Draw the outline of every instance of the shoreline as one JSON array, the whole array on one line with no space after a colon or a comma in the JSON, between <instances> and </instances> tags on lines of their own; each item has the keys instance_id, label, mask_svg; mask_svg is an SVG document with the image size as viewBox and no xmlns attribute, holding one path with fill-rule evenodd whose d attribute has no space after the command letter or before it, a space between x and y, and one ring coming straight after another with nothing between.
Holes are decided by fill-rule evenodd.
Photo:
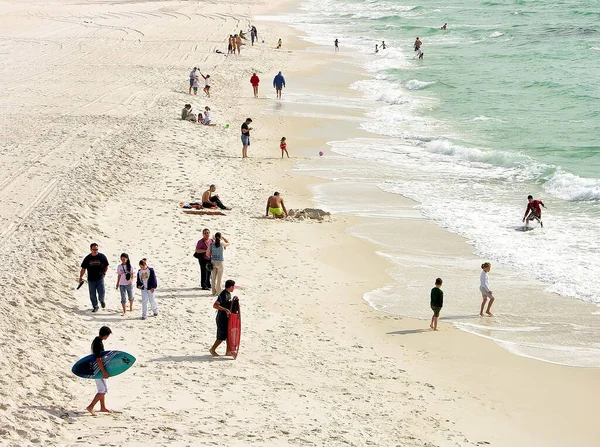
<instances>
[{"instance_id":1,"label":"shoreline","mask_svg":"<svg viewBox=\"0 0 600 447\"><path fill-rule=\"evenodd\" d=\"M440 353L440 338L421 333L422 321L386 315L370 307L361 296L386 281L389 263L378 255L376 247L346 233L366 219L338 215L326 222L263 219L265 198L276 189L282 192L289 209L312 205L311 185L328 183L292 172L292 160L279 160L278 138L288 135L290 155L315 156L332 129L317 129L324 118L284 99L279 110L264 98L272 75L290 65L301 68L308 82L325 78L330 63L304 50L295 30L282 25L258 26L268 45L243 49L240 58L214 55L215 44L222 46L223 29L236 29L251 22L250 10L261 5L253 2L234 15L230 4L207 5L199 16L192 4L139 4L135 2L115 6L114 17L106 18L98 5L45 6L58 20L30 18L20 25L32 32L31 20L38 20L66 41L73 31L82 49L61 53L62 66L40 56L39 67L52 66L52 82L76 87L55 92L48 83L46 97L30 100L64 112L56 124L40 117L38 125L46 141L31 140L27 127L17 127L12 137L21 144L14 159L25 164L6 167L13 188L2 192L2 205L15 225L2 234L7 254L0 270L10 296L0 302L2 345L7 351L0 361L2 388L15 390L0 403L0 433L10 446L39 443L60 446L96 443L110 432L110 442L119 445L339 445L466 446L488 441L493 445L565 445L565 439L585 447L597 434L586 420L593 402L581 392L597 383L598 371L551 367L515 357L481 339L444 326L447 347ZM198 264L191 254L203 227L222 232L233 243L226 253L226 276L242 286L243 330L241 352L236 361L207 354L215 332L213 297L199 289ZM107 404L121 413L93 418L83 411L94 393L94 382L79 380L68 373L71 363L88 353L90 341L103 323L114 330L105 347L134 353L139 362L128 372L111 381ZM141 322L139 296L136 292L135 313L122 319L113 285L117 256L127 250L134 264L146 255L158 274L159 316ZM91 239L97 242L110 261L107 283L107 309L92 315L86 290L75 291L74 275ZM198 198L210 182L232 210L225 216L191 216L181 213L177 203ZM213 99L188 97L186 82L188 64L214 67ZM179 109L190 100L196 108L210 103L217 127L209 128L178 120ZM255 118L250 160L240 160L239 125L246 116ZM29 93L24 88L14 93L12 125L29 124L27 110L18 104ZM80 74L71 67L91 66L108 54L119 69ZM252 98L248 79L253 70L261 71L261 99ZM133 58L153 75L132 90L127 81L140 75ZM490 372L502 374L491 391L481 379ZM95 21L96 26L62 23L66 16ZM196 45L185 38L201 26L205 40ZM355 121L337 121L335 132L352 132ZM99 87L83 100L79 88L87 82ZM270 44L284 35L284 51L275 51ZM290 97L296 88L294 75L288 77ZM31 362L32 357L53 359L40 365ZM37 158L48 142L49 158ZM143 40L130 30L140 28L146 34ZM531 432L531 427L544 427L544 433ZM561 419L547 428L549 417ZM27 268L23 277L13 274Z\"/></svg>"}]
</instances>

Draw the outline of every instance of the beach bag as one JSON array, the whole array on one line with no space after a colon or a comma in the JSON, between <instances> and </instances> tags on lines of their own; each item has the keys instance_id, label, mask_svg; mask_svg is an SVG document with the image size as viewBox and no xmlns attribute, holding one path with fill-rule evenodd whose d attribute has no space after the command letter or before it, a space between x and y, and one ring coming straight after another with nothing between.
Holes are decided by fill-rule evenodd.
<instances>
[{"instance_id":1,"label":"beach bag","mask_svg":"<svg viewBox=\"0 0 600 447\"><path fill-rule=\"evenodd\" d=\"M210 272L212 272L213 268L213 266L212 262L208 262L206 265L206 270Z\"/></svg>"}]
</instances>

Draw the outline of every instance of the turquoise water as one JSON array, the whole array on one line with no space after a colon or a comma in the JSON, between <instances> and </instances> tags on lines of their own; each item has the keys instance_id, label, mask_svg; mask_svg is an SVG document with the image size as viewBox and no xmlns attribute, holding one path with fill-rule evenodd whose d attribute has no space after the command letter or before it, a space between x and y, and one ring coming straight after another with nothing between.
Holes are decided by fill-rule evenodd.
<instances>
[{"instance_id":1,"label":"turquoise water","mask_svg":"<svg viewBox=\"0 0 600 447\"><path fill-rule=\"evenodd\" d=\"M349 87L363 93L365 115L359 127L372 133L374 138L330 141L332 151L357 162L355 167L343 162L332 174L321 170L322 176L349 184L370 184L389 194L399 194L416 200L421 215L466 238L480 257L512 267L520 276L541 281L544 292L555 293L552 316L529 315L529 308L545 305L512 296L510 313L485 335L475 323L462 328L511 345L514 352L553 362L584 366L600 366L600 311L600 144L598 140L600 86L597 81L600 64L600 7L589 1L456 1L451 3L426 0L418 2L382 0L306 0L299 14L288 15L282 20L306 32L309 41L332 48L331 59L341 58L361 67L371 76ZM366 299L376 307L411 316L422 315L422 303L399 301L391 288L370 293ZM544 226L526 234L519 230L529 193L545 202ZM403 247L386 247L386 257L401 264ZM416 60L412 45L417 35L423 43L424 60ZM363 207L360 215L385 217L381 206ZM327 203L333 211L353 213L351 204ZM467 299L454 309L468 314L473 304ZM389 48L375 53L375 45L384 40ZM333 53L333 40L339 38L341 51ZM343 104L343 98L328 98L328 104ZM445 22L448 30L439 30Z\"/></svg>"}]
</instances>

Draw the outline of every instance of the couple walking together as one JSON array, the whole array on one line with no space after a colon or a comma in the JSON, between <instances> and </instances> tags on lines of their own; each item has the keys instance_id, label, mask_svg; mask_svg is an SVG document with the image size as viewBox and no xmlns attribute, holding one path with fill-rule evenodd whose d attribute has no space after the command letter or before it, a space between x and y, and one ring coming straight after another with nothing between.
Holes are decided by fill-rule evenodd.
<instances>
[{"instance_id":1,"label":"couple walking together","mask_svg":"<svg viewBox=\"0 0 600 447\"><path fill-rule=\"evenodd\" d=\"M194 255L199 261L201 277L201 286L202 290L211 290L213 296L217 296L222 289L221 284L224 271L224 250L230 244L226 238L222 236L220 232L215 233L214 238L211 238L209 229L205 228L203 231L203 237L197 242Z\"/></svg>"}]
</instances>

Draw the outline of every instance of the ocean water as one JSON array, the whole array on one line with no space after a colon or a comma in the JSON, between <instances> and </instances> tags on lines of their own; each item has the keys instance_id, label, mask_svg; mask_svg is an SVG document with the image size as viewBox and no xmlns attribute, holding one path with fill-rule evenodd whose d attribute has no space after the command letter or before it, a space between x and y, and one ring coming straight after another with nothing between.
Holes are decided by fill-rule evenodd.
<instances>
[{"instance_id":1,"label":"ocean water","mask_svg":"<svg viewBox=\"0 0 600 447\"><path fill-rule=\"evenodd\" d=\"M518 320L524 309L513 308L514 316L482 329L477 322L456 322L461 329L492 338L515 352L548 361L581 366L600 366L600 145L600 82L600 11L596 2L579 0L525 2L521 0L466 1L442 2L430 0L305 0L299 13L279 18L307 33L307 40L333 48L333 40L338 38L343 55L369 72L371 78L354 83L351 88L361 93L365 105L345 104L364 111L365 119L356 124L374 135L372 139L351 139L329 142L333 152L370 167L364 170L349 165L326 172L309 163L299 167L345 183L369 183L382 191L415 199L421 215L466 238L478 255L513 268L525 277L541 281L545 291L558 294L561 299L553 300L552 320ZM529 193L542 200L548 208L543 212L545 228L525 233L518 231ZM374 307L413 317L419 312L412 302L394 302L393 293L374 291L366 297ZM423 43L424 60L416 60L412 45L417 35ZM322 203L333 210L355 214L359 211L340 203ZM360 214L382 216L382 207L361 207ZM384 40L388 48L375 53L375 45ZM393 261L396 247L386 247L386 255ZM532 340L531 334L545 334ZM448 30L439 30L445 22Z\"/></svg>"}]
</instances>

